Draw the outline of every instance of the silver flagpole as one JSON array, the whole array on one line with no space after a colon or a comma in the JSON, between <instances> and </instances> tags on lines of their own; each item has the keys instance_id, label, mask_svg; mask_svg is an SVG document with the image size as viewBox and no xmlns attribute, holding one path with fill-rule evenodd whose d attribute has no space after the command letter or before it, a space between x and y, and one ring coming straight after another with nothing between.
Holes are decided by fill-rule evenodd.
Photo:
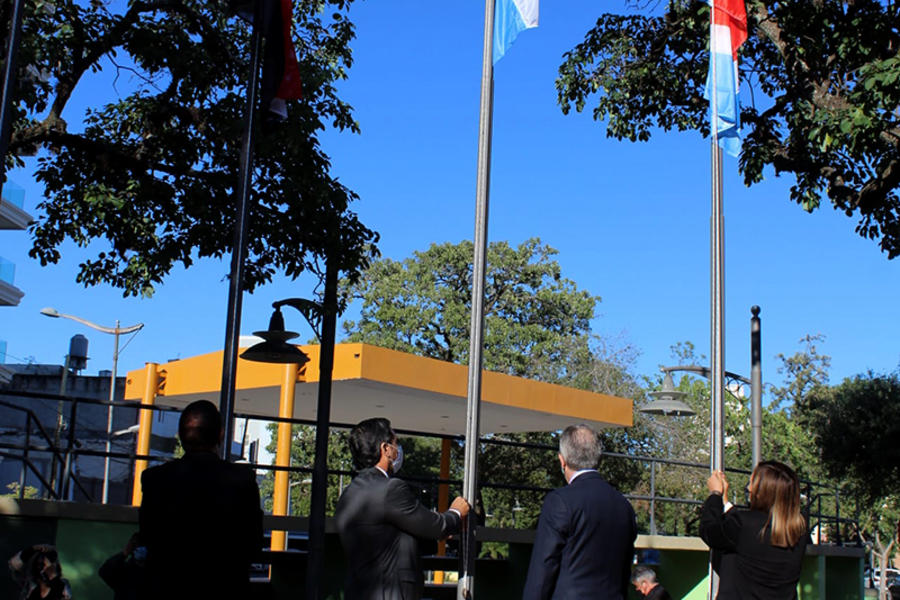
<instances>
[{"instance_id":1,"label":"silver flagpole","mask_svg":"<svg viewBox=\"0 0 900 600\"><path fill-rule=\"evenodd\" d=\"M710 35L711 81L712 148L711 157L712 200L710 224L710 250L711 256L710 293L711 379L710 442L710 471L724 470L724 263L724 227L721 152L718 142L718 117L716 59L715 0L710 0ZM719 581L710 561L709 600L716 598Z\"/></svg>"},{"instance_id":2,"label":"silver flagpole","mask_svg":"<svg viewBox=\"0 0 900 600\"><path fill-rule=\"evenodd\" d=\"M485 0L485 15L478 151L472 294L468 372L466 437L464 463L463 495L472 506L476 506L477 494L477 457L479 448L481 384L485 281L492 127L493 77L492 46L493 47L494 0ZM460 574L457 589L457 600L473 599L474 573L476 546L475 534L476 520L474 513L468 518L461 540Z\"/></svg>"}]
</instances>

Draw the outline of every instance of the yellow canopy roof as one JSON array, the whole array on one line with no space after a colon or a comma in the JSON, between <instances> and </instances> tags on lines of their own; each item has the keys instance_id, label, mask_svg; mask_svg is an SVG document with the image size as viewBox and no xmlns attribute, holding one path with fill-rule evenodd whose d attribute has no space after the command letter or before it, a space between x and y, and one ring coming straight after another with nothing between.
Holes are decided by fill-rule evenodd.
<instances>
[{"instance_id":1,"label":"yellow canopy roof","mask_svg":"<svg viewBox=\"0 0 900 600\"><path fill-rule=\"evenodd\" d=\"M379 416L388 418L395 428L442 434L461 434L465 433L467 370L465 366L358 343L336 344L333 374L331 422L356 423L366 418ZM574 423L584 422L599 427L632 426L632 400L492 372L484 371L482 381L481 433L491 433L558 430ZM194 400L205 399L218 403L223 353L219 351L157 365L161 380L157 404L181 408ZM276 417L285 366L238 359L236 382L236 413ZM316 419L316 399L319 377L319 345L298 346L311 358L301 369L295 387L295 419ZM140 401L145 386L146 370L128 372L125 399Z\"/></svg>"}]
</instances>

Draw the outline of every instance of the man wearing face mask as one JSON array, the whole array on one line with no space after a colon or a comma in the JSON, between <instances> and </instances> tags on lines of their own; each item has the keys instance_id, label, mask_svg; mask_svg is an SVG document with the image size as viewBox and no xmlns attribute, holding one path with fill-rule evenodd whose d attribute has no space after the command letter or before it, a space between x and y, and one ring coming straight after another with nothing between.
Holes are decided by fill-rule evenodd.
<instances>
[{"instance_id":1,"label":"man wearing face mask","mask_svg":"<svg viewBox=\"0 0 900 600\"><path fill-rule=\"evenodd\" d=\"M419 556L418 539L440 539L459 531L470 507L463 497L456 497L447 512L437 513L424 507L406 483L391 477L401 468L403 455L389 421L383 417L363 420L351 430L349 443L354 466L358 473L339 499L335 516L340 537L348 562L348 576L345 586L345 600L416 600L422 597L424 578Z\"/></svg>"}]
</instances>

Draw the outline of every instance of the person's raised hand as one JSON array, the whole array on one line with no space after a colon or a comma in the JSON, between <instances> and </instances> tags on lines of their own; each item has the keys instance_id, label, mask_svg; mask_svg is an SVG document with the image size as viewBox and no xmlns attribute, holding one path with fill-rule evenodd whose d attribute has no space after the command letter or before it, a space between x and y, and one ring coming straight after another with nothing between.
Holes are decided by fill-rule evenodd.
<instances>
[{"instance_id":1,"label":"person's raised hand","mask_svg":"<svg viewBox=\"0 0 900 600\"><path fill-rule=\"evenodd\" d=\"M458 511L461 517L465 519L471 508L467 501L462 496L457 496L450 505L450 509Z\"/></svg>"},{"instance_id":2,"label":"person's raised hand","mask_svg":"<svg viewBox=\"0 0 900 600\"><path fill-rule=\"evenodd\" d=\"M721 471L714 471L707 480L707 485L710 493L719 494L723 496L723 501L726 501L728 487L728 483L723 472Z\"/></svg>"}]
</instances>

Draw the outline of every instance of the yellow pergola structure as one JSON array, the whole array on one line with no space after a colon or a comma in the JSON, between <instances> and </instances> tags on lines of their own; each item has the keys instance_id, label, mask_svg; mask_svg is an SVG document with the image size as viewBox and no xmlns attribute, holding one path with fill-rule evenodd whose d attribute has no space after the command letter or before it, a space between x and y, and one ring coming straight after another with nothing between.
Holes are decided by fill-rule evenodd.
<instances>
[{"instance_id":1,"label":"yellow pergola structure","mask_svg":"<svg viewBox=\"0 0 900 600\"><path fill-rule=\"evenodd\" d=\"M331 406L331 422L352 424L371 417L387 417L395 428L434 434L463 435L466 428L467 367L460 365L360 343L345 343L335 345ZM484 370L482 382L481 432L486 433L556 431L574 423L587 423L599 428L632 426L633 402L629 399L585 391ZM236 375L236 413L315 420L319 372L319 345L297 346L311 358L304 366L271 364L239 360ZM208 399L217 404L221 385L222 351L159 364L147 363L144 369L128 372L124 399L139 401L143 404L181 408L198 399ZM276 471L272 514L283 515L287 512L288 471ZM275 465L288 466L290 455L290 423L280 423ZM137 454L148 455L153 413L143 410L140 419ZM141 504L140 477L148 462L136 461L133 504ZM449 468L449 441L445 441L442 471ZM283 539L272 536L273 549L283 547ZM447 502L442 492L439 504Z\"/></svg>"}]
</instances>

